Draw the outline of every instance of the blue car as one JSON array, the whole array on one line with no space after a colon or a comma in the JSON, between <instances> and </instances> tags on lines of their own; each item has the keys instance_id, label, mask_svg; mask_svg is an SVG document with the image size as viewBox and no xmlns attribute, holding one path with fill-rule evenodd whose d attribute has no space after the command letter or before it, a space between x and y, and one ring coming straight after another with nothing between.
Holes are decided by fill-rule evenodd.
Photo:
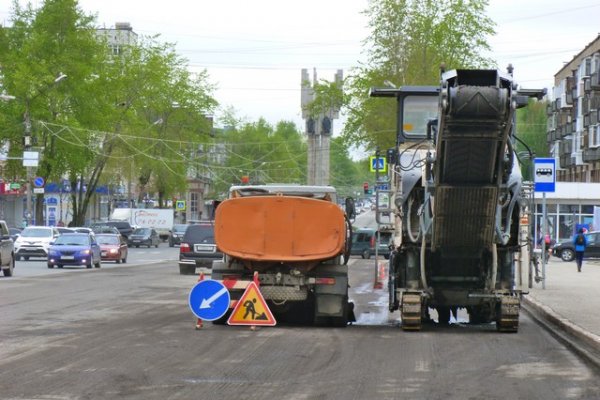
<instances>
[{"instance_id":1,"label":"blue car","mask_svg":"<svg viewBox=\"0 0 600 400\"><path fill-rule=\"evenodd\" d=\"M85 233L64 233L56 238L51 244L48 253L48 268L54 268L54 266L61 268L65 265L84 265L90 269L93 264L96 268L100 268L101 262L101 249L93 234Z\"/></svg>"}]
</instances>

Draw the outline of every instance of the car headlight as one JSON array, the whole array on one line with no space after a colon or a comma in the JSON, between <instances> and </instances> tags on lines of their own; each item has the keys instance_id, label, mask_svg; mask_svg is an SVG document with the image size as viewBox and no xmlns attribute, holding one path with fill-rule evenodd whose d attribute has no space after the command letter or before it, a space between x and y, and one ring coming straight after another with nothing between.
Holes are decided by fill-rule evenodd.
<instances>
[{"instance_id":1,"label":"car headlight","mask_svg":"<svg viewBox=\"0 0 600 400\"><path fill-rule=\"evenodd\" d=\"M81 254L86 255L87 255L91 254L91 250L89 249L84 249L86 250L82 250L81 253Z\"/></svg>"},{"instance_id":2,"label":"car headlight","mask_svg":"<svg viewBox=\"0 0 600 400\"><path fill-rule=\"evenodd\" d=\"M112 254L117 254L118 252L118 250L116 249L110 249L109 253Z\"/></svg>"}]
</instances>

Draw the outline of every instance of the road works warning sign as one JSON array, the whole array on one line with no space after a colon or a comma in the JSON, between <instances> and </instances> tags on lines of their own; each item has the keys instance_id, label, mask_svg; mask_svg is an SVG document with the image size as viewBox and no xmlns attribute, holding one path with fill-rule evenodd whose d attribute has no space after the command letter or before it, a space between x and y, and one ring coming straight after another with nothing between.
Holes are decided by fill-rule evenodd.
<instances>
[{"instance_id":1,"label":"road works warning sign","mask_svg":"<svg viewBox=\"0 0 600 400\"><path fill-rule=\"evenodd\" d=\"M255 282L251 282L236 305L232 313L227 322L230 325L251 325L272 326L276 325L276 321L266 303Z\"/></svg>"}]
</instances>

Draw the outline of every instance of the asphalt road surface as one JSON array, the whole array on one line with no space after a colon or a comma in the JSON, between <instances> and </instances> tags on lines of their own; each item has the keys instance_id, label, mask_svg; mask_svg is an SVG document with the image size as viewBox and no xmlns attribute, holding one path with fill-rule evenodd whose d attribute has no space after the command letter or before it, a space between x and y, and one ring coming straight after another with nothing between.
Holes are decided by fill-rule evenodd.
<instances>
[{"instance_id":1,"label":"asphalt road surface","mask_svg":"<svg viewBox=\"0 0 600 400\"><path fill-rule=\"evenodd\" d=\"M257 328L205 324L201 330L195 330L195 319L188 306L188 294L198 278L179 275L176 261L136 264L131 256L130 263L96 269L49 270L40 262L41 274L20 275L18 265L16 277L0 279L0 399L74 400L79 399L438 399L600 399L599 375L522 313L519 334L497 334L494 325L468 325L463 314L449 326L425 325L421 332L403 332L399 327L399 313L387 313L387 290L373 288L375 260L351 259L351 297L356 305L357 323L346 328L322 328L287 325ZM153 255L155 262L177 251L161 246L162 255Z\"/></svg>"}]
</instances>

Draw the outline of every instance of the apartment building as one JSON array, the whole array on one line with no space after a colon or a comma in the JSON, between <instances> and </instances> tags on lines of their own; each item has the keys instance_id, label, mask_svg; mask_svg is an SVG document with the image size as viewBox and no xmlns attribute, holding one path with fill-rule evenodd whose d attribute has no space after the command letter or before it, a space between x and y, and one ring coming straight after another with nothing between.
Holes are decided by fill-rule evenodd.
<instances>
[{"instance_id":1,"label":"apartment building","mask_svg":"<svg viewBox=\"0 0 600 400\"><path fill-rule=\"evenodd\" d=\"M548 108L548 141L557 166L557 181L572 182L600 182L600 125L599 121L600 103L600 35L590 43L568 63L563 66L555 75L555 85L553 89L553 99Z\"/></svg>"}]
</instances>

